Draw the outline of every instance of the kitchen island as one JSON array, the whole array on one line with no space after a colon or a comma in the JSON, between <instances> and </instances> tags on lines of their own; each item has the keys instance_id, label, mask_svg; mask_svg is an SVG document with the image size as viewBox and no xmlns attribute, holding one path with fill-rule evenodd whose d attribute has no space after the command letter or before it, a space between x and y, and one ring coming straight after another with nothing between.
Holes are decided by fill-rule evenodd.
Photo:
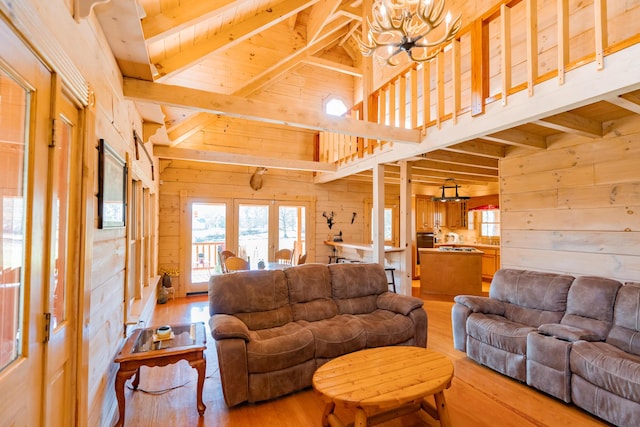
<instances>
[{"instance_id":1,"label":"kitchen island","mask_svg":"<svg viewBox=\"0 0 640 427\"><path fill-rule=\"evenodd\" d=\"M482 260L483 252L475 248L469 247L441 247L437 248L419 248L421 270L420 279L420 293L425 296L432 294L455 296L461 294L476 295L482 295Z\"/></svg>"}]
</instances>

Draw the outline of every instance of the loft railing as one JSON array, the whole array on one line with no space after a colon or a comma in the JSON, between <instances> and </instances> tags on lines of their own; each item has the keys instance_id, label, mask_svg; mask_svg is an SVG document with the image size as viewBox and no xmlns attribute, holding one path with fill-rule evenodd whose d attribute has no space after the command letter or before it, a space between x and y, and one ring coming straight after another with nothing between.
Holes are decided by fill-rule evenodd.
<instances>
[{"instance_id":1,"label":"loft railing","mask_svg":"<svg viewBox=\"0 0 640 427\"><path fill-rule=\"evenodd\" d=\"M501 102L506 105L510 95L527 89L529 96L534 96L536 84L555 78L563 85L566 73L585 64L595 62L597 70L604 69L604 57L640 42L640 5L627 6L619 0L597 0L578 2L559 0L555 2L531 0L504 0L462 29L454 40L441 47L436 59L428 63L410 65L373 92L368 98L368 116L379 123L400 128L426 129L450 120L455 124L461 115L479 116L483 114L487 105L494 102ZM317 160L342 165L380 150L391 142L365 139L331 132L320 132ZM358 103L347 114L351 117L363 120L363 103Z\"/></svg>"}]
</instances>

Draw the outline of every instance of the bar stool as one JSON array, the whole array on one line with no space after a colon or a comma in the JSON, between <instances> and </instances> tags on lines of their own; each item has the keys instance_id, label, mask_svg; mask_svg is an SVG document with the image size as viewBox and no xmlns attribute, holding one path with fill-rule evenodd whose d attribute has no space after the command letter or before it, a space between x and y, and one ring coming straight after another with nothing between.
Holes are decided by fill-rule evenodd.
<instances>
[{"instance_id":1,"label":"bar stool","mask_svg":"<svg viewBox=\"0 0 640 427\"><path fill-rule=\"evenodd\" d=\"M395 268L393 267L385 267L385 272L390 272L390 280L387 284L391 285L394 293L398 293L396 291L395 278L394 274Z\"/></svg>"}]
</instances>

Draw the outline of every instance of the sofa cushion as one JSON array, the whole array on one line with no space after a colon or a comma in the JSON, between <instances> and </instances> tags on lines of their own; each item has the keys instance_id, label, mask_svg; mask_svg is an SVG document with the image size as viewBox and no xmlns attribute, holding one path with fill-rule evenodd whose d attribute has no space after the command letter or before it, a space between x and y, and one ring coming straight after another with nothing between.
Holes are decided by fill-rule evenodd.
<instances>
[{"instance_id":1,"label":"sofa cushion","mask_svg":"<svg viewBox=\"0 0 640 427\"><path fill-rule=\"evenodd\" d=\"M592 341L605 339L611 327L613 319L613 308L617 293L622 284L617 281L601 277L589 276L582 276L575 279L568 292L566 312L560 323L582 329L592 331L596 338L591 339Z\"/></svg>"},{"instance_id":2,"label":"sofa cushion","mask_svg":"<svg viewBox=\"0 0 640 427\"><path fill-rule=\"evenodd\" d=\"M355 316L366 332L366 348L377 347L394 345L403 343L414 337L415 329L413 322L409 317L391 311L378 309L370 313L360 314Z\"/></svg>"},{"instance_id":3,"label":"sofa cushion","mask_svg":"<svg viewBox=\"0 0 640 427\"><path fill-rule=\"evenodd\" d=\"M209 307L210 315L219 314L232 314L240 319L252 330L270 328L284 325L293 320L289 299L287 282L284 272L280 270L272 271L250 271L210 276L209 285Z\"/></svg>"},{"instance_id":4,"label":"sofa cushion","mask_svg":"<svg viewBox=\"0 0 640 427\"><path fill-rule=\"evenodd\" d=\"M627 283L619 289L614 309L614 324L607 337L606 342L619 348L626 352L640 356L640 284Z\"/></svg>"},{"instance_id":5,"label":"sofa cushion","mask_svg":"<svg viewBox=\"0 0 640 427\"><path fill-rule=\"evenodd\" d=\"M610 344L599 342L578 341L573 344L570 356L570 365L572 373L581 377L599 387L630 400L640 403L640 356L630 354Z\"/></svg>"},{"instance_id":6,"label":"sofa cushion","mask_svg":"<svg viewBox=\"0 0 640 427\"><path fill-rule=\"evenodd\" d=\"M388 291L388 285L386 276L383 267L378 264L372 263L366 263L364 264L331 264L328 266L331 276L332 295L340 313L355 314L368 313L374 311L377 307L377 296Z\"/></svg>"},{"instance_id":7,"label":"sofa cushion","mask_svg":"<svg viewBox=\"0 0 640 427\"><path fill-rule=\"evenodd\" d=\"M537 330L535 328L508 320L501 316L493 315L486 315L478 313L472 313L467 320L467 334L471 337L481 342L491 346L508 352L522 355L526 354L527 333Z\"/></svg>"},{"instance_id":8,"label":"sofa cushion","mask_svg":"<svg viewBox=\"0 0 640 427\"><path fill-rule=\"evenodd\" d=\"M302 320L298 322L302 326L307 329L313 334L315 342L315 357L320 358L333 358L365 348L366 340L366 334L361 323L351 316L347 315L338 315L333 318L310 322Z\"/></svg>"},{"instance_id":9,"label":"sofa cushion","mask_svg":"<svg viewBox=\"0 0 640 427\"><path fill-rule=\"evenodd\" d=\"M567 296L570 286L574 279L572 276L526 270L502 269L495 274L490 287L489 297L510 304L505 304L505 317L515 322L535 327L545 323L558 323L566 311Z\"/></svg>"},{"instance_id":10,"label":"sofa cushion","mask_svg":"<svg viewBox=\"0 0 640 427\"><path fill-rule=\"evenodd\" d=\"M327 265L321 264L307 264L284 270L288 282L290 302L294 321L301 320L314 321L330 318L338 314L338 310L337 306L331 297L331 279Z\"/></svg>"},{"instance_id":11,"label":"sofa cushion","mask_svg":"<svg viewBox=\"0 0 640 427\"><path fill-rule=\"evenodd\" d=\"M274 371L293 366L314 358L315 347L313 334L307 329L296 323L287 323L285 326L249 331L250 339L246 344L247 352L247 368L249 373L257 373Z\"/></svg>"}]
</instances>

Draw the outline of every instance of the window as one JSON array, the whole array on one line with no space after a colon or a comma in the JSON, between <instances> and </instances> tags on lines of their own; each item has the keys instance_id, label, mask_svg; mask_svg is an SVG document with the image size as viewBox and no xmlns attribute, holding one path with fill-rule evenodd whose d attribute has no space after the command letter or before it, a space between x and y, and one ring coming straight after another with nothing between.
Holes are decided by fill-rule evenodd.
<instances>
[{"instance_id":1,"label":"window","mask_svg":"<svg viewBox=\"0 0 640 427\"><path fill-rule=\"evenodd\" d=\"M2 305L0 312L0 371L21 355L23 345L22 341L23 337L22 330L24 311L24 294L23 275L25 251L25 242L27 238L25 198L29 185L25 171L28 166L27 155L30 150L28 134L28 126L31 121L30 112L31 94L0 68L0 108L2 115L0 122L0 163L3 173L3 178L0 187L1 194L0 215L2 221L0 263L0 301Z\"/></svg>"},{"instance_id":2,"label":"window","mask_svg":"<svg viewBox=\"0 0 640 427\"><path fill-rule=\"evenodd\" d=\"M485 237L496 237L500 236L500 211L497 209L490 210L483 210L479 211L479 230L480 236Z\"/></svg>"},{"instance_id":3,"label":"window","mask_svg":"<svg viewBox=\"0 0 640 427\"><path fill-rule=\"evenodd\" d=\"M399 246L399 217L398 202L389 200L387 200L385 204L384 213L384 224L383 228L384 232L384 245ZM369 241L373 242L373 229L372 225L373 213L373 202L370 200L366 202L365 219L365 236L369 236Z\"/></svg>"},{"instance_id":4,"label":"window","mask_svg":"<svg viewBox=\"0 0 640 427\"><path fill-rule=\"evenodd\" d=\"M343 101L336 98L332 98L326 103L325 107L325 111L328 115L337 116L343 116L347 112L347 108Z\"/></svg>"}]
</instances>

